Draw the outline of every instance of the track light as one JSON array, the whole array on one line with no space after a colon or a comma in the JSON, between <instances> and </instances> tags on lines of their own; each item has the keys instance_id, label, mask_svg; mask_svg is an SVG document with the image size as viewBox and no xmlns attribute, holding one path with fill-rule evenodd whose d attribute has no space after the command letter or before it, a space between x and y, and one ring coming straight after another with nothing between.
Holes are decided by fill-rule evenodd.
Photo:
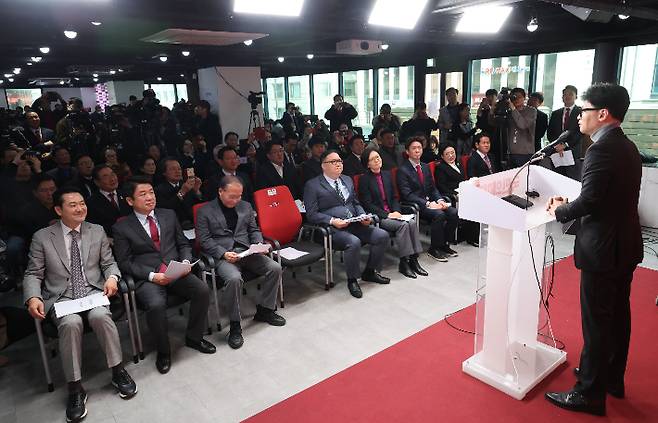
<instances>
[{"instance_id":1,"label":"track light","mask_svg":"<svg viewBox=\"0 0 658 423\"><path fill-rule=\"evenodd\" d=\"M13 74L9 73L5 73L4 76L5 78L9 78L13 76Z\"/></svg>"},{"instance_id":2,"label":"track light","mask_svg":"<svg viewBox=\"0 0 658 423\"><path fill-rule=\"evenodd\" d=\"M629 18L630 17L629 15L619 14L618 17L620 20L625 20Z\"/></svg>"},{"instance_id":3,"label":"track light","mask_svg":"<svg viewBox=\"0 0 658 423\"><path fill-rule=\"evenodd\" d=\"M94 73L91 75L95 78L96 78L100 75L98 73Z\"/></svg>"},{"instance_id":4,"label":"track light","mask_svg":"<svg viewBox=\"0 0 658 423\"><path fill-rule=\"evenodd\" d=\"M161 56L160 55L159 60L164 63L165 62L169 59L168 58L167 56Z\"/></svg>"},{"instance_id":5,"label":"track light","mask_svg":"<svg viewBox=\"0 0 658 423\"><path fill-rule=\"evenodd\" d=\"M307 59L308 59L310 60L314 58L314 54L308 54L306 55Z\"/></svg>"},{"instance_id":6,"label":"track light","mask_svg":"<svg viewBox=\"0 0 658 423\"><path fill-rule=\"evenodd\" d=\"M186 76L184 74L180 74L180 77L184 78Z\"/></svg>"},{"instance_id":7,"label":"track light","mask_svg":"<svg viewBox=\"0 0 658 423\"><path fill-rule=\"evenodd\" d=\"M26 63L28 66L32 66L34 64L32 62L28 62Z\"/></svg>"},{"instance_id":8,"label":"track light","mask_svg":"<svg viewBox=\"0 0 658 423\"><path fill-rule=\"evenodd\" d=\"M65 81L64 80L60 80L59 83L60 85L64 85L65 83Z\"/></svg>"},{"instance_id":9,"label":"track light","mask_svg":"<svg viewBox=\"0 0 658 423\"><path fill-rule=\"evenodd\" d=\"M244 45L249 46L253 44L253 40L249 39L250 40L246 40L242 43L244 43Z\"/></svg>"},{"instance_id":10,"label":"track light","mask_svg":"<svg viewBox=\"0 0 658 423\"><path fill-rule=\"evenodd\" d=\"M21 68L19 67L17 67L13 69L13 73L17 75L20 74L21 70Z\"/></svg>"},{"instance_id":11,"label":"track light","mask_svg":"<svg viewBox=\"0 0 658 423\"><path fill-rule=\"evenodd\" d=\"M48 54L50 52L50 48L48 47L40 47L39 49L41 53L46 54Z\"/></svg>"},{"instance_id":12,"label":"track light","mask_svg":"<svg viewBox=\"0 0 658 423\"><path fill-rule=\"evenodd\" d=\"M31 59L31 61L37 63L41 61L42 59L42 57L40 56L33 56L29 59Z\"/></svg>"},{"instance_id":13,"label":"track light","mask_svg":"<svg viewBox=\"0 0 658 423\"><path fill-rule=\"evenodd\" d=\"M14 79L12 78L8 78L8 82L14 82Z\"/></svg>"},{"instance_id":14,"label":"track light","mask_svg":"<svg viewBox=\"0 0 658 423\"><path fill-rule=\"evenodd\" d=\"M162 78L160 77L155 78L158 80L156 81L162 81Z\"/></svg>"},{"instance_id":15,"label":"track light","mask_svg":"<svg viewBox=\"0 0 658 423\"><path fill-rule=\"evenodd\" d=\"M64 33L65 36L70 39L75 39L77 36L78 35L76 31L70 30L65 30Z\"/></svg>"},{"instance_id":16,"label":"track light","mask_svg":"<svg viewBox=\"0 0 658 423\"><path fill-rule=\"evenodd\" d=\"M93 78L94 83L95 82L98 82L98 78Z\"/></svg>"},{"instance_id":17,"label":"track light","mask_svg":"<svg viewBox=\"0 0 658 423\"><path fill-rule=\"evenodd\" d=\"M530 32L535 32L538 28L539 27L537 18L536 17L532 17L527 26L527 30Z\"/></svg>"},{"instance_id":18,"label":"track light","mask_svg":"<svg viewBox=\"0 0 658 423\"><path fill-rule=\"evenodd\" d=\"M278 62L283 63L285 60L285 58L283 57L279 57L277 58Z\"/></svg>"},{"instance_id":19,"label":"track light","mask_svg":"<svg viewBox=\"0 0 658 423\"><path fill-rule=\"evenodd\" d=\"M124 70L120 68L119 67L118 72L120 72L120 73L124 72Z\"/></svg>"},{"instance_id":20,"label":"track light","mask_svg":"<svg viewBox=\"0 0 658 423\"><path fill-rule=\"evenodd\" d=\"M91 21L90 23L94 26L98 26L102 25L102 22L98 21Z\"/></svg>"},{"instance_id":21,"label":"track light","mask_svg":"<svg viewBox=\"0 0 658 423\"><path fill-rule=\"evenodd\" d=\"M185 57L191 56L190 55L190 51L182 51L182 55Z\"/></svg>"},{"instance_id":22,"label":"track light","mask_svg":"<svg viewBox=\"0 0 658 423\"><path fill-rule=\"evenodd\" d=\"M381 44L381 49L385 51L386 50L389 48L389 44Z\"/></svg>"},{"instance_id":23,"label":"track light","mask_svg":"<svg viewBox=\"0 0 658 423\"><path fill-rule=\"evenodd\" d=\"M112 75L116 74L116 71L115 70L111 70L108 72Z\"/></svg>"}]
</instances>

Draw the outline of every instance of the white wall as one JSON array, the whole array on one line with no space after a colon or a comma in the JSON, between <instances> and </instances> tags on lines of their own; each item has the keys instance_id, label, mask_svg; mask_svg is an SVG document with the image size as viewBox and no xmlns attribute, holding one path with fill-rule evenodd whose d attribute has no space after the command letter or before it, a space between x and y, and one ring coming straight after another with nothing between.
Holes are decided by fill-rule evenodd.
<instances>
[{"instance_id":1,"label":"white wall","mask_svg":"<svg viewBox=\"0 0 658 423\"><path fill-rule=\"evenodd\" d=\"M144 90L144 81L111 81L106 83L108 89L109 105L123 103L129 104L129 96L134 95L138 98L142 98L142 93Z\"/></svg>"},{"instance_id":2,"label":"white wall","mask_svg":"<svg viewBox=\"0 0 658 423\"><path fill-rule=\"evenodd\" d=\"M209 102L213 113L218 113L224 134L230 131L237 132L242 139L247 137L251 107L247 100L239 95L220 78L217 72L221 73L226 80L238 91L246 97L250 91L260 92L261 80L260 67L218 67L212 68L199 69L198 73L199 89L200 98ZM258 109L262 120L263 114L263 108L259 105Z\"/></svg>"}]
</instances>

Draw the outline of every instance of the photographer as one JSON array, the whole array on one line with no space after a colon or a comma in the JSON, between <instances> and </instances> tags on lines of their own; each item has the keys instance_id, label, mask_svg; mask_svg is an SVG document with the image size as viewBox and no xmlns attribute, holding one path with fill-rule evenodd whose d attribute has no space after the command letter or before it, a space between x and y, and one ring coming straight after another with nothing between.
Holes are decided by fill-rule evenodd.
<instances>
[{"instance_id":1,"label":"photographer","mask_svg":"<svg viewBox=\"0 0 658 423\"><path fill-rule=\"evenodd\" d=\"M416 109L411 119L403 123L400 133L399 140L401 144L404 144L409 137L419 134L424 134L425 139L429 139L432 131L438 128L435 120L428 116L426 103L422 102L416 104Z\"/></svg>"},{"instance_id":2,"label":"photographer","mask_svg":"<svg viewBox=\"0 0 658 423\"><path fill-rule=\"evenodd\" d=\"M511 90L507 105L510 111L509 114L507 130L507 141L509 156L509 168L519 167L526 163L535 152L535 132L537 112L535 108L525 106L526 93L524 89L518 87Z\"/></svg>"},{"instance_id":3,"label":"photographer","mask_svg":"<svg viewBox=\"0 0 658 423\"><path fill-rule=\"evenodd\" d=\"M401 125L400 118L396 115L392 114L392 110L390 104L384 103L380 108L380 114L374 118L372 122L373 128L372 134L375 135L380 128L384 128L388 129L392 131L396 134L400 131Z\"/></svg>"},{"instance_id":4,"label":"photographer","mask_svg":"<svg viewBox=\"0 0 658 423\"><path fill-rule=\"evenodd\" d=\"M96 140L95 128L88 114L83 108L83 103L81 99L73 97L69 99L66 116L59 121L56 126L56 139L57 143L67 146L72 154L76 156L83 154L88 154L94 151L97 143Z\"/></svg>"},{"instance_id":5,"label":"photographer","mask_svg":"<svg viewBox=\"0 0 658 423\"><path fill-rule=\"evenodd\" d=\"M357 110L350 104L344 101L343 97L339 93L333 97L333 106L325 112L324 118L330 121L330 133L339 130L340 124L343 123L347 124L349 128L352 128L352 121L358 114Z\"/></svg>"}]
</instances>

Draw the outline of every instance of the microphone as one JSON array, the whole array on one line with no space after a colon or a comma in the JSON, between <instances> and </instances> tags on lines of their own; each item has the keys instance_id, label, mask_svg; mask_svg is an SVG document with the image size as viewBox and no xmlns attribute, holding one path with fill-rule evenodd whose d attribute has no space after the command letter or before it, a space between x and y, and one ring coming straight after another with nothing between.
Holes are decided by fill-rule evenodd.
<instances>
[{"instance_id":1,"label":"microphone","mask_svg":"<svg viewBox=\"0 0 658 423\"><path fill-rule=\"evenodd\" d=\"M558 138L540 150L536 152L533 156L533 158L541 156L542 158L554 152L554 148L557 144L564 143L568 139L572 131L566 130L560 134Z\"/></svg>"}]
</instances>

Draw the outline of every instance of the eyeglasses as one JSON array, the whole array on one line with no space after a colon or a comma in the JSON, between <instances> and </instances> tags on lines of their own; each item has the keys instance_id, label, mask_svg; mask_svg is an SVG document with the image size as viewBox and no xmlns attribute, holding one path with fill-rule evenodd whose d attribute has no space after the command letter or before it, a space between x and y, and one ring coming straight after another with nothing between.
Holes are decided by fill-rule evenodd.
<instances>
[{"instance_id":1,"label":"eyeglasses","mask_svg":"<svg viewBox=\"0 0 658 423\"><path fill-rule=\"evenodd\" d=\"M330 164L335 166L344 164L343 163L343 160L339 159L334 159L336 160L332 160L323 162L323 164Z\"/></svg>"},{"instance_id":2,"label":"eyeglasses","mask_svg":"<svg viewBox=\"0 0 658 423\"><path fill-rule=\"evenodd\" d=\"M583 113L589 111L601 110L604 108L582 108L580 111L579 116L582 116Z\"/></svg>"}]
</instances>

